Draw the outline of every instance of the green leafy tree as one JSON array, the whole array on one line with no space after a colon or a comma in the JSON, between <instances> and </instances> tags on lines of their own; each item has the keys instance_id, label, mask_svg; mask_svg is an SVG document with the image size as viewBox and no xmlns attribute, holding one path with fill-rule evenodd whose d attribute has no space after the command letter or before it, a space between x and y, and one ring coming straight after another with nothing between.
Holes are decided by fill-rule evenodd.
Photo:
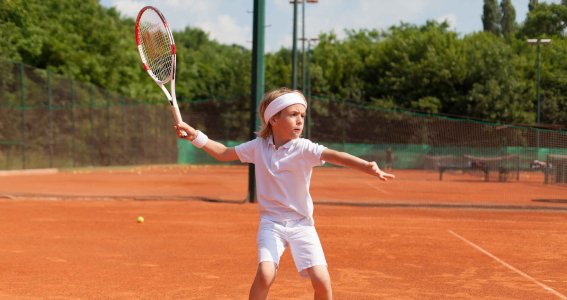
<instances>
[{"instance_id":1,"label":"green leafy tree","mask_svg":"<svg viewBox=\"0 0 567 300\"><path fill-rule=\"evenodd\" d=\"M368 99L392 99L398 107L407 108L415 108L416 104L412 103L424 98L432 97L446 101L450 101L458 96L459 82L465 77L464 61L457 34L449 31L447 23L439 24L432 21L421 27L405 24L392 28L384 35L383 40L375 45L372 53L368 58L364 75ZM441 103L433 101L428 101L428 107L434 104L438 106L427 110L431 111L441 111Z\"/></svg>"},{"instance_id":2,"label":"green leafy tree","mask_svg":"<svg viewBox=\"0 0 567 300\"><path fill-rule=\"evenodd\" d=\"M560 4L550 3L552 4L542 3L536 6L533 10L528 13L526 20L520 32L520 36L528 38L536 38L546 36L562 36L567 28L567 6Z\"/></svg>"},{"instance_id":3,"label":"green leafy tree","mask_svg":"<svg viewBox=\"0 0 567 300\"><path fill-rule=\"evenodd\" d=\"M484 32L490 32L496 35L500 35L501 30L500 26L501 18L502 18L500 9L499 9L497 0L484 0L482 19L483 27Z\"/></svg>"},{"instance_id":4,"label":"green leafy tree","mask_svg":"<svg viewBox=\"0 0 567 300\"><path fill-rule=\"evenodd\" d=\"M36 17L40 17L45 12L45 8L35 1L12 0L14 1L1 0L0 3L0 33L2 37L0 40L0 52L4 58L13 60L26 62L41 54L44 42L47 37L45 28L40 25L41 23L37 21Z\"/></svg>"},{"instance_id":5,"label":"green leafy tree","mask_svg":"<svg viewBox=\"0 0 567 300\"><path fill-rule=\"evenodd\" d=\"M555 38L552 45L541 49L541 120L542 124L567 124L567 96L567 64L564 59L567 54L567 41L564 39ZM537 102L535 95L535 49L530 49L529 57L532 58L529 66L531 70L529 79L534 87L531 94L532 103L536 106Z\"/></svg>"},{"instance_id":6,"label":"green leafy tree","mask_svg":"<svg viewBox=\"0 0 567 300\"><path fill-rule=\"evenodd\" d=\"M209 39L207 34L200 29L187 27L182 31L174 33L178 54L177 59L178 69L176 86L179 86L177 90L178 98L185 102L191 99L226 99L237 95L241 96L249 94L250 78L250 51L239 46L223 45Z\"/></svg>"},{"instance_id":7,"label":"green leafy tree","mask_svg":"<svg viewBox=\"0 0 567 300\"><path fill-rule=\"evenodd\" d=\"M462 36L450 30L448 24L430 21L420 26L403 23L383 31L375 29L347 30L345 38L339 39L334 32L321 33L319 42L313 47L310 66L312 94L340 101L345 109L348 105L411 109L431 113L445 113L498 121L533 123L535 119L535 49L525 42L526 38L551 37L554 43L542 51L542 121L551 124L565 124L567 119L566 63L567 47L564 36L567 24L567 3L541 3L531 0L526 21L520 25L515 24L515 11L510 0L502 0L499 8L497 0L485 0L482 17L484 32ZM113 8L103 8L97 0L0 0L0 57L46 70L75 80L88 82L137 100L163 103L163 94L146 74L140 63L133 35L134 19L123 16ZM226 127L238 133L247 126L247 108L249 104L251 56L250 50L236 45L225 45L210 39L207 33L197 28L187 27L174 33L178 51L177 95L183 111L189 112L201 103L203 111L218 113ZM283 48L266 55L266 90L291 85L291 49ZM4 104L17 104L19 98L9 89L17 82L16 71L9 69L0 81L0 87L7 87L0 93ZM46 78L46 71L35 71L28 74L40 82ZM77 94L83 94L89 88L77 83ZM218 120L203 121L203 125L212 128ZM40 94L42 86L38 85L29 93ZM351 112L341 113L341 117L353 117Z\"/></svg>"},{"instance_id":8,"label":"green leafy tree","mask_svg":"<svg viewBox=\"0 0 567 300\"><path fill-rule=\"evenodd\" d=\"M537 0L529 0L528 8L529 12L530 12L536 8L537 6L539 1Z\"/></svg>"},{"instance_id":9,"label":"green leafy tree","mask_svg":"<svg viewBox=\"0 0 567 300\"><path fill-rule=\"evenodd\" d=\"M272 53L267 53L265 57L265 80L266 90L272 90L281 87L287 87L291 86L291 75L292 77L291 61L292 53L290 49L282 48L276 52Z\"/></svg>"},{"instance_id":10,"label":"green leafy tree","mask_svg":"<svg viewBox=\"0 0 567 300\"><path fill-rule=\"evenodd\" d=\"M42 1L38 0L25 0L0 1L0 33L4 37L0 43L0 52L4 58L22 62L29 65L65 75L75 79L88 82L117 91L125 95L133 96L140 90L134 87L141 77L136 68L139 64L136 52L127 49L135 49L133 42L132 34L133 20L124 18L113 8L109 9L104 8L95 0Z\"/></svg>"},{"instance_id":11,"label":"green leafy tree","mask_svg":"<svg viewBox=\"0 0 567 300\"><path fill-rule=\"evenodd\" d=\"M370 53L372 41L376 36L377 32L365 31L347 31L347 38L343 41L339 41L334 33L321 35L313 60L315 65L319 67L322 73L317 86L314 85L314 93L332 94L336 97L360 103L364 101L365 97L365 85L363 80L360 75L365 68L365 63Z\"/></svg>"},{"instance_id":12,"label":"green leafy tree","mask_svg":"<svg viewBox=\"0 0 567 300\"><path fill-rule=\"evenodd\" d=\"M512 0L502 0L500 5L502 14L501 25L501 31L503 36L506 40L510 40L514 35L516 31L516 14L515 9L511 1Z\"/></svg>"},{"instance_id":13,"label":"green leafy tree","mask_svg":"<svg viewBox=\"0 0 567 300\"><path fill-rule=\"evenodd\" d=\"M515 49L500 38L484 33L478 33L467 37L463 40L465 51L467 75L463 83L463 90L464 94L452 109L452 113L459 115L466 115L493 121L501 121L527 123L534 121L532 116L524 113L528 111L533 111L533 103L525 99L531 99L529 86L522 79L523 70L519 67L521 62L515 54Z\"/></svg>"}]
</instances>

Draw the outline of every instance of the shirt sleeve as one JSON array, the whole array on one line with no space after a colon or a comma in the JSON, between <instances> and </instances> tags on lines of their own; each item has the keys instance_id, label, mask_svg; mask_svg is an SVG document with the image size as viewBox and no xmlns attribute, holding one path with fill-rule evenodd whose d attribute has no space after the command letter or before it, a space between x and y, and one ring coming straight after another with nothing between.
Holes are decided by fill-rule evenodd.
<instances>
[{"instance_id":1,"label":"shirt sleeve","mask_svg":"<svg viewBox=\"0 0 567 300\"><path fill-rule=\"evenodd\" d=\"M258 148L257 145L259 141L259 138L256 138L256 139L243 143L235 147L235 152L236 150L237 155L242 163L255 163L255 153Z\"/></svg>"},{"instance_id":2,"label":"shirt sleeve","mask_svg":"<svg viewBox=\"0 0 567 300\"><path fill-rule=\"evenodd\" d=\"M310 165L314 167L315 166L321 166L326 162L321 159L321 158L323 151L328 148L324 146L313 142L309 140L305 139L304 138L302 145L302 152L303 156Z\"/></svg>"}]
</instances>

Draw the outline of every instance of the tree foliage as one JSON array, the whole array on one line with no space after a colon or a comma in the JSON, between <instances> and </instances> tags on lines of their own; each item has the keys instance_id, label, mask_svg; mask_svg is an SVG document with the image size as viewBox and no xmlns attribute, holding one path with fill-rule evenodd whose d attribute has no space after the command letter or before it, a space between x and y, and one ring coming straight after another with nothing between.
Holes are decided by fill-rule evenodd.
<instances>
[{"instance_id":1,"label":"tree foliage","mask_svg":"<svg viewBox=\"0 0 567 300\"><path fill-rule=\"evenodd\" d=\"M357 104L409 109L425 112L460 115L489 120L522 123L535 123L536 49L525 42L527 38L552 38L552 44L541 49L542 122L552 124L567 124L567 66L564 58L567 54L567 43L564 38L567 21L567 4L529 2L529 14L523 24L516 24L515 10L510 0L484 0L482 20L484 31L463 35L451 30L448 24L430 21L423 25L401 23L386 30L369 29L347 30L345 38L339 38L335 32L322 33L317 44L312 47L310 66L312 94ZM102 7L97 0L0 0L0 54L2 58L49 70L77 80L88 82L130 97L151 101L163 101L162 92L154 85L141 66L134 40L134 20L123 16L113 8ZM213 40L202 29L187 27L174 33L178 52L177 94L181 106L200 99L230 100L241 108L246 107L250 96L251 50L235 45L225 45ZM291 51L287 47L266 55L266 90L291 85ZM244 123L245 116L228 115L235 128Z\"/></svg>"},{"instance_id":2,"label":"tree foliage","mask_svg":"<svg viewBox=\"0 0 567 300\"><path fill-rule=\"evenodd\" d=\"M511 0L502 0L501 5L500 4L502 14L501 23L501 32L505 39L510 40L514 36L516 29L516 13Z\"/></svg>"},{"instance_id":3,"label":"tree foliage","mask_svg":"<svg viewBox=\"0 0 567 300\"><path fill-rule=\"evenodd\" d=\"M484 32L490 32L496 35L499 35L501 31L500 24L502 16L498 4L497 0L484 0L482 19L483 27Z\"/></svg>"},{"instance_id":4,"label":"tree foliage","mask_svg":"<svg viewBox=\"0 0 567 300\"><path fill-rule=\"evenodd\" d=\"M525 23L520 33L520 37L527 37L534 38L548 36L554 36L563 37L564 34L567 27L567 5L551 3L552 4L543 3L539 3L533 10L528 13Z\"/></svg>"},{"instance_id":5,"label":"tree foliage","mask_svg":"<svg viewBox=\"0 0 567 300\"><path fill-rule=\"evenodd\" d=\"M539 1L537 0L529 0L528 9L530 12L535 9L538 4Z\"/></svg>"}]
</instances>

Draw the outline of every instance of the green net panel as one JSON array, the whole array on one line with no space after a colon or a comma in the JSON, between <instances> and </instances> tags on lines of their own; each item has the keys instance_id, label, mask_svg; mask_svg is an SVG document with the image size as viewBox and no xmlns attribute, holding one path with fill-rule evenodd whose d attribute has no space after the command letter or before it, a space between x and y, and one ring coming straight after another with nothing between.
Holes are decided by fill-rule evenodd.
<instances>
[{"instance_id":1,"label":"green net panel","mask_svg":"<svg viewBox=\"0 0 567 300\"><path fill-rule=\"evenodd\" d=\"M148 104L139 99L130 99L88 84L55 75L49 72L13 63L0 63L4 75L0 79L0 159L0 169L47 168L173 163L204 164L218 163L202 151L194 148L186 141L176 139L172 127L172 117L166 101L160 104ZM567 132L484 122L353 104L347 101L318 98L310 100L310 139L325 146L350 153L378 163L386 168L388 148L391 152L391 168L396 169L422 170L439 173L439 180L447 173L476 175L480 180L501 181L520 180L523 172L538 174L549 184L564 184L564 158L567 154ZM184 119L214 139L233 147L249 139L249 96L238 96L231 98L180 102Z\"/></svg>"},{"instance_id":2,"label":"green net panel","mask_svg":"<svg viewBox=\"0 0 567 300\"><path fill-rule=\"evenodd\" d=\"M567 185L567 155L557 155L549 154L545 163L539 166L545 169L546 176L545 177L545 183L558 184L562 184Z\"/></svg>"},{"instance_id":3,"label":"green net panel","mask_svg":"<svg viewBox=\"0 0 567 300\"><path fill-rule=\"evenodd\" d=\"M520 180L520 172L541 172L542 179L546 169L539 166L538 162L545 162L548 155L567 155L567 132L470 120L357 105L343 101L335 101L319 98L311 101L311 139L328 147L347 152L379 163L382 167L386 166L387 149L391 149L393 169L405 169L426 170L439 172L440 180L445 172L457 174L470 174L479 178L479 180L498 181ZM231 146L248 140L247 99L224 99L192 102L185 110L190 123L206 132L211 137ZM199 163L212 164L217 162L185 141L180 141L179 161L183 163Z\"/></svg>"},{"instance_id":4,"label":"green net panel","mask_svg":"<svg viewBox=\"0 0 567 300\"><path fill-rule=\"evenodd\" d=\"M147 164L176 163L176 140L172 127L172 117L165 102L161 105L153 105L127 98L94 86L52 74L46 71L25 66L21 64L0 64L0 68L6 68L5 75L0 78L0 112L3 116L0 120L0 169L66 168L73 167Z\"/></svg>"}]
</instances>

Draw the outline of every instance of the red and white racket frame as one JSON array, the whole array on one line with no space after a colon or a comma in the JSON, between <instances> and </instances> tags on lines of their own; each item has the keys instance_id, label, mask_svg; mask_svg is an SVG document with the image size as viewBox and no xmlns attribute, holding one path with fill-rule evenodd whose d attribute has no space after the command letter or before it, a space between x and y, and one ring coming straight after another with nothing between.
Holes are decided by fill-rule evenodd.
<instances>
[{"instance_id":1,"label":"red and white racket frame","mask_svg":"<svg viewBox=\"0 0 567 300\"><path fill-rule=\"evenodd\" d=\"M176 48L170 28L167 21L161 12L156 8L152 6L144 6L138 14L135 25L135 35L137 48L145 70L154 81L162 90L168 99L175 123L175 125L183 121L176 98L175 89L176 63ZM166 29L169 38L171 51L171 63L172 69L169 78L163 80L159 80L149 67L147 61L146 57L142 49L140 33L140 20L143 14L147 10L151 10L155 11L163 23ZM165 85L169 80L171 93L166 89ZM187 135L185 132L182 132L183 137Z\"/></svg>"}]
</instances>

